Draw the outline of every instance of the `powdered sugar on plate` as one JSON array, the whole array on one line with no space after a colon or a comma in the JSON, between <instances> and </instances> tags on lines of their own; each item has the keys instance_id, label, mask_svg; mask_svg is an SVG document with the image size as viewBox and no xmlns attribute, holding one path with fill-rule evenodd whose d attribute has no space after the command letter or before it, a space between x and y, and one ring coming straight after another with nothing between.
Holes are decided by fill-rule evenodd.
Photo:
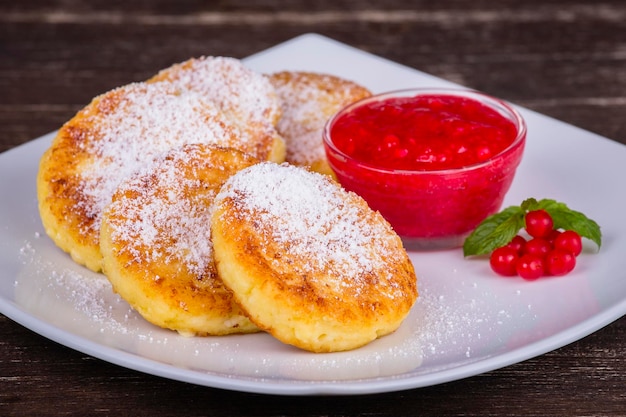
<instances>
[{"instance_id":1,"label":"powdered sugar on plate","mask_svg":"<svg viewBox=\"0 0 626 417\"><path fill-rule=\"evenodd\" d=\"M132 335L143 322L125 302L113 292L108 281L103 275L94 273L73 263L69 258L66 266L58 262L51 262L46 254L48 246L43 246L37 241L26 241L20 250L20 258L25 267L14 283L16 301L39 317L43 317L50 322L64 328L68 328L80 335L90 337L94 336L108 338L111 334Z\"/></svg>"},{"instance_id":2,"label":"powdered sugar on plate","mask_svg":"<svg viewBox=\"0 0 626 417\"><path fill-rule=\"evenodd\" d=\"M496 352L507 348L512 336L521 330L515 326L522 317L532 326L537 319L535 311L524 302L524 291L511 289L520 302L513 306L502 303L486 282L465 281L461 273L451 269L420 270L420 295L410 314L397 331L357 350L320 355L306 352L284 345L267 334L218 337L183 337L174 332L155 327L144 320L113 292L105 277L77 265L38 234L22 244L19 256L24 268L15 280L15 300L22 308L58 327L115 349L132 352L142 357L177 366L236 377L263 378L287 378L297 380L352 380L413 372L419 374L422 365L426 373L480 360L485 357L485 352ZM431 254L436 258L442 254ZM419 257L413 260L419 264Z\"/></svg>"},{"instance_id":3,"label":"powdered sugar on plate","mask_svg":"<svg viewBox=\"0 0 626 417\"><path fill-rule=\"evenodd\" d=\"M534 312L522 305L505 303L498 296L493 284L500 284L501 279L487 275L475 280L466 280L468 275L452 266L435 269L419 268L420 259L424 254L413 257L420 283L420 295L407 320L411 324L414 333L412 337L421 347L425 358L431 366L454 366L463 361L473 362L484 358L486 351L492 354L500 349L506 349L511 342L511 335L521 332L518 323L524 323L532 328L537 317ZM433 258L437 259L444 256L445 252L428 254ZM475 266L469 263L468 267Z\"/></svg>"},{"instance_id":4,"label":"powdered sugar on plate","mask_svg":"<svg viewBox=\"0 0 626 417\"><path fill-rule=\"evenodd\" d=\"M53 263L49 260L56 257L47 252L52 248L47 241L36 239L24 242L20 251L20 258L25 268L14 283L16 302L32 314L59 328L121 352L136 354L140 358L211 374L232 377L261 378L285 378L307 381L351 380L400 374L418 368L422 362L421 347L411 339L411 325L403 326L396 332L357 350L320 355L307 352L283 344L265 333L215 337L184 337L175 332L156 327L148 323L123 300L113 292L105 277L74 264L70 259L61 253Z\"/></svg>"}]
</instances>

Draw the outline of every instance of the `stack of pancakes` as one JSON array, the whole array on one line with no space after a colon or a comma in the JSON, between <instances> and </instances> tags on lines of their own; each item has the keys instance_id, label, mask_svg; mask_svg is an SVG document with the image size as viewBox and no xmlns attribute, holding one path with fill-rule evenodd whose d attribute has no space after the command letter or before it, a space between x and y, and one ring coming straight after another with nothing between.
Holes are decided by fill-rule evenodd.
<instances>
[{"instance_id":1,"label":"stack of pancakes","mask_svg":"<svg viewBox=\"0 0 626 417\"><path fill-rule=\"evenodd\" d=\"M325 160L321 134L325 121L343 106L371 94L363 86L333 76L300 72L284 72L268 75L253 72L235 58L203 57L171 66L147 81L120 87L97 97L61 128L42 158L37 179L39 210L45 230L55 243L81 265L106 275L115 290L149 322L188 335L219 335L267 331L281 341L316 353L353 349L395 330L407 315L417 296L414 270L400 240L388 223L359 197L342 189L334 180Z\"/></svg>"}]
</instances>

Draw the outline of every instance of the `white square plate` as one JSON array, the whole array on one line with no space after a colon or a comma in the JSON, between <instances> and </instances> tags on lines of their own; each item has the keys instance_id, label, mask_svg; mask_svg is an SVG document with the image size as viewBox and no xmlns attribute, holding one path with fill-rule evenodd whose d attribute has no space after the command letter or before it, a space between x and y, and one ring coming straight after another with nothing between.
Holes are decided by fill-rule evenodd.
<instances>
[{"instance_id":1,"label":"white square plate","mask_svg":"<svg viewBox=\"0 0 626 417\"><path fill-rule=\"evenodd\" d=\"M148 324L113 293L106 279L72 263L45 235L38 216L35 182L39 159L50 143L53 133L1 154L0 159L0 312L33 331L76 350L125 367L168 378L212 387L251 392L289 395L378 393L426 386L464 378L531 358L580 339L626 314L626 221L626 193L615 189L615 178L626 178L626 146L525 109L520 109L528 124L527 150L504 206L518 204L527 197L557 199L595 219L604 230L604 243L600 251L588 241L574 272L564 277L542 279L534 282L496 277L484 259L463 259L461 249L410 254L419 278L420 298L399 331L352 352L313 354L283 345L265 334L220 337L186 338ZM311 33L304 35L245 59L246 64L257 71L300 70L330 73L353 80L377 92L410 87L449 87L453 84Z\"/></svg>"}]
</instances>

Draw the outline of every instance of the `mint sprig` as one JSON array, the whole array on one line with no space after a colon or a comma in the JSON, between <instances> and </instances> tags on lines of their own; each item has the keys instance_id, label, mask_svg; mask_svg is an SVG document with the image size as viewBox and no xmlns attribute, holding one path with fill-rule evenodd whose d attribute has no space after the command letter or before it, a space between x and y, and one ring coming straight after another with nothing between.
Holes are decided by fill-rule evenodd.
<instances>
[{"instance_id":1,"label":"mint sprig","mask_svg":"<svg viewBox=\"0 0 626 417\"><path fill-rule=\"evenodd\" d=\"M483 255L488 254L497 248L508 244L511 240L524 226L524 217L527 212L542 209L546 210L553 219L555 229L573 230L583 237L592 240L600 249L602 237L600 227L596 222L580 212L571 209L563 203L550 199L537 200L533 198L525 199L519 206L511 206L485 219L466 239L463 246L464 256Z\"/></svg>"}]
</instances>

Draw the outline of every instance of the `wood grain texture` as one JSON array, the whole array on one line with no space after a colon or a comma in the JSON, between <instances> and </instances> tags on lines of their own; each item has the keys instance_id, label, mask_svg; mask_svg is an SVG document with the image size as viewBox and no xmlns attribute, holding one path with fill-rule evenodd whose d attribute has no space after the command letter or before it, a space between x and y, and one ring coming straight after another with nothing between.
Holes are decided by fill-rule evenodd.
<instances>
[{"instance_id":1,"label":"wood grain texture","mask_svg":"<svg viewBox=\"0 0 626 417\"><path fill-rule=\"evenodd\" d=\"M0 105L1 150L24 142L56 128L95 95L118 85L142 79L159 69L192 56L207 54L243 57L303 33L316 32L443 78L496 95L622 142L626 142L626 123L610 116L626 114L626 71L625 34L626 8L621 1L590 2L536 1L471 2L458 1L428 2L381 2L353 1L319 1L310 7L293 1L249 2L133 2L123 8L109 2L1 2L0 17L0 75L3 99Z\"/></svg>"},{"instance_id":2,"label":"wood grain texture","mask_svg":"<svg viewBox=\"0 0 626 417\"><path fill-rule=\"evenodd\" d=\"M409 66L500 97L626 144L626 5L623 1L505 0L376 1L366 0L268 1L88 1L0 1L0 152L56 129L96 95L117 86L146 78L169 64L200 55L223 55L241 58L301 34L313 31ZM105 415L162 416L393 416L425 415L442 416L557 416L626 416L626 317L581 340L536 358L475 377L436 386L401 392L366 396L305 398L256 395L206 388L147 375L103 362L49 341L0 315L0 416Z\"/></svg>"}]
</instances>

